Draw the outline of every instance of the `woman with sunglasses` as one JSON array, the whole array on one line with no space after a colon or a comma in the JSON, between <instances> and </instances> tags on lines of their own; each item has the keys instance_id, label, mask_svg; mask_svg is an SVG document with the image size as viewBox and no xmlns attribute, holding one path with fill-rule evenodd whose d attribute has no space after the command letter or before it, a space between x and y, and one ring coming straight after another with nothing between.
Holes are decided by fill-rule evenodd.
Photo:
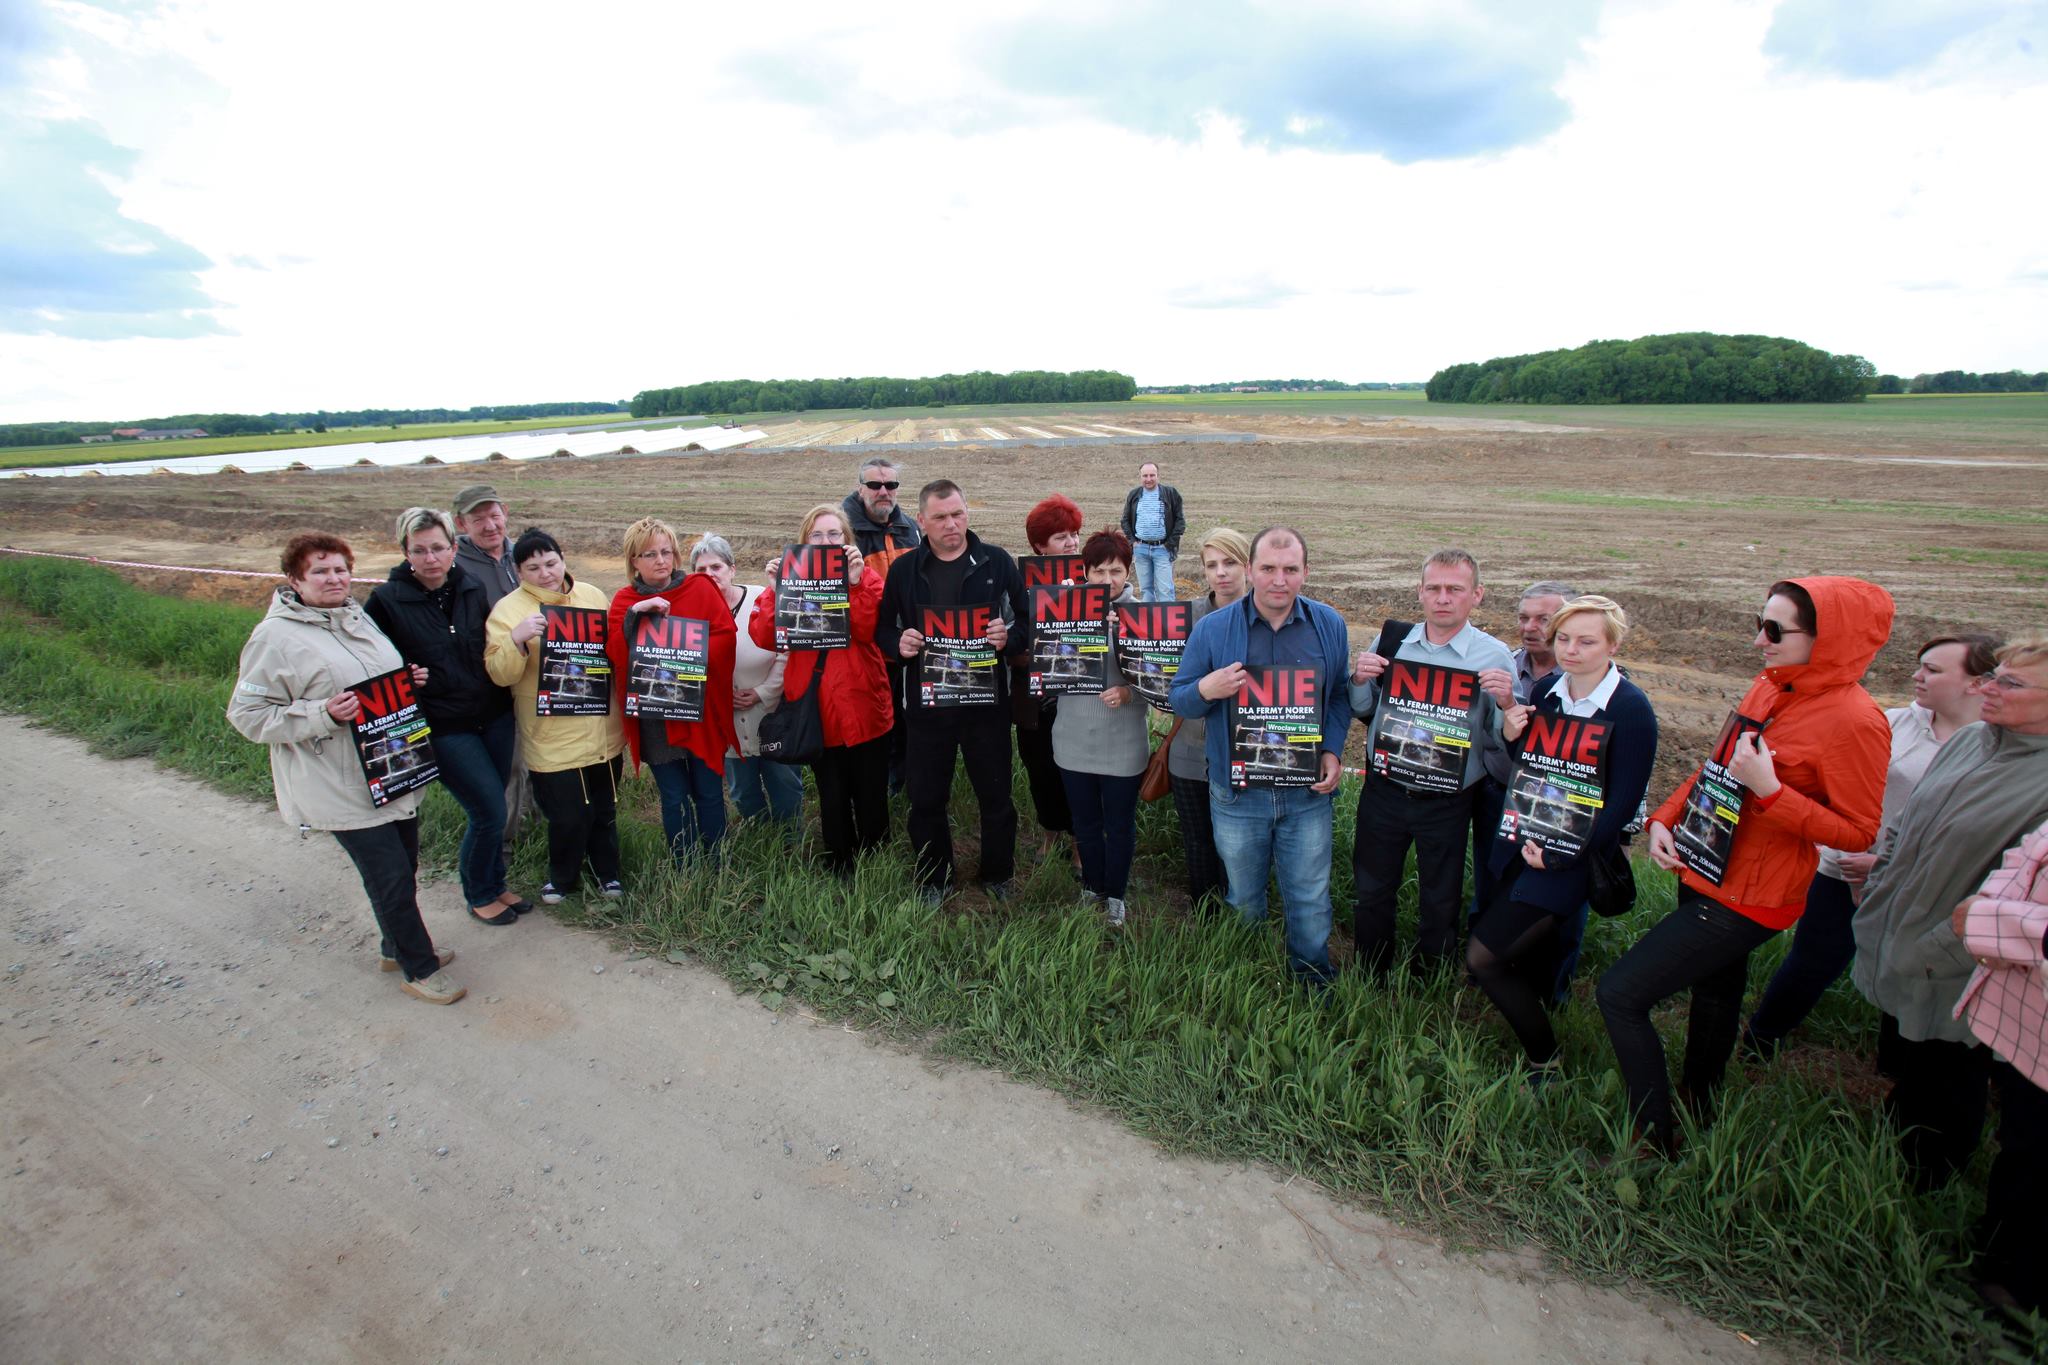
<instances>
[{"instance_id":1,"label":"woman with sunglasses","mask_svg":"<svg viewBox=\"0 0 2048 1365\"><path fill-rule=\"evenodd\" d=\"M1673 830L1685 814L1701 776L1689 779L1649 817L1649 852L1657 865L1680 875L1677 907L1637 942L1598 982L1597 997L1624 1080L1637 1140L1666 1155L1676 1153L1679 1135L1664 1050L1650 1012L1663 1001L1690 988L1691 1002L1679 1100L1698 1123L1709 1122L1712 1097L1736 1043L1750 955L1762 943L1798 922L1821 845L1860 853L1877 837L1891 740L1890 725L1859 682L1889 635L1895 607L1885 590L1857 578L1816 576L1772 584L1753 641L1765 665L1735 710L1740 719L1718 760L1741 790L1739 817L1718 884L1682 861Z\"/></svg>"}]
</instances>

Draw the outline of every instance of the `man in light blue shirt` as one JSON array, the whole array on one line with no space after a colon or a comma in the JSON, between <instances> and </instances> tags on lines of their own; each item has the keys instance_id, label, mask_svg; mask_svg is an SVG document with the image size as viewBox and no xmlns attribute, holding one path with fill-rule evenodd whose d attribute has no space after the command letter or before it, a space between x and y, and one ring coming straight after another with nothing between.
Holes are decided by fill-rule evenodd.
<instances>
[{"instance_id":1,"label":"man in light blue shirt","mask_svg":"<svg viewBox=\"0 0 2048 1365\"><path fill-rule=\"evenodd\" d=\"M1163 602L1177 599L1172 566L1186 525L1181 495L1173 486L1161 483L1157 464L1149 461L1139 467L1140 484L1128 492L1120 525L1133 547L1133 568L1138 598L1147 602Z\"/></svg>"},{"instance_id":2,"label":"man in light blue shirt","mask_svg":"<svg viewBox=\"0 0 2048 1365\"><path fill-rule=\"evenodd\" d=\"M1474 811L1488 780L1478 742L1467 750L1459 791L1416 791L1388 777L1368 774L1360 797L1354 839L1354 934L1361 967L1383 978L1394 964L1396 897L1411 843L1416 851L1419 927L1416 954L1418 968L1426 970L1448 965L1457 947L1465 854ZM1485 597L1477 562L1467 551L1452 548L1437 551L1424 563L1419 596L1423 617L1401 640L1393 657L1475 672L1482 688L1479 723L1486 730L1498 725L1498 710L1514 704L1511 656L1505 644L1471 626L1468 618ZM1353 713L1370 726L1380 700L1378 682L1391 660L1369 649L1356 655L1350 689ZM1490 847L1475 850L1482 867Z\"/></svg>"}]
</instances>

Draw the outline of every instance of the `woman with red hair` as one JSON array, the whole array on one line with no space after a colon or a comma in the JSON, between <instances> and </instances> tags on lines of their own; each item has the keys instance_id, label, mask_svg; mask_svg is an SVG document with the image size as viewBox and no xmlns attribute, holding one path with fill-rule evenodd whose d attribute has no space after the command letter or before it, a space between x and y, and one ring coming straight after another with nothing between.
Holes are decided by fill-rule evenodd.
<instances>
[{"instance_id":1,"label":"woman with red hair","mask_svg":"<svg viewBox=\"0 0 2048 1365\"><path fill-rule=\"evenodd\" d=\"M1027 776L1037 821L1042 830L1041 854L1050 855L1060 835L1072 833L1072 819L1062 777L1054 759L1052 733L1056 715L1057 697L1038 698L1030 694L1028 664L1015 669L1010 694L1018 753ZM1028 514L1024 526L1033 555L1079 555L1081 548L1082 511L1072 499L1057 493L1036 504Z\"/></svg>"}]
</instances>

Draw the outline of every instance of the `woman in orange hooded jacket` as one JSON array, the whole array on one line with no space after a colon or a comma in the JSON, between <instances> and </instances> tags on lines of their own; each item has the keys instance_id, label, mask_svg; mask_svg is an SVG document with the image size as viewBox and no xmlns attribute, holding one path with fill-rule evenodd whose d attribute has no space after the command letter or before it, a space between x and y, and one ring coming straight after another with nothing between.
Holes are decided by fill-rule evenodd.
<instances>
[{"instance_id":1,"label":"woman in orange hooded jacket","mask_svg":"<svg viewBox=\"0 0 2048 1365\"><path fill-rule=\"evenodd\" d=\"M1680 1095L1695 1118L1704 1121L1737 1039L1749 957L1757 946L1798 921L1822 845L1854 852L1868 848L1878 833L1890 746L1890 725L1859 683L1889 635L1895 611L1889 593L1861 579L1819 576L1779 582L1771 588L1754 640L1765 665L1740 703L1710 761L1649 817L1652 860L1681 877L1677 908L1639 940L1600 980L1596 995L1622 1072L1638 1134L1666 1154L1676 1149L1676 1133L1665 1053L1649 1014L1658 1003L1690 987L1692 996Z\"/></svg>"}]
</instances>

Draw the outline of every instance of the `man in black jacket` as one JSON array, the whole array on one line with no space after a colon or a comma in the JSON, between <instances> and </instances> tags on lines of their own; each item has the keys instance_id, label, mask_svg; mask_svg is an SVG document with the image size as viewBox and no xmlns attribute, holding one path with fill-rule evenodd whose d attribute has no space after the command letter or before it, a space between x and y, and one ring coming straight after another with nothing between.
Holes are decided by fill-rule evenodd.
<instances>
[{"instance_id":1,"label":"man in black jacket","mask_svg":"<svg viewBox=\"0 0 2048 1365\"><path fill-rule=\"evenodd\" d=\"M1149 461L1139 467L1140 484L1127 494L1120 527L1133 546L1133 570L1138 598L1148 602L1173 601L1176 595L1172 565L1186 527L1182 499L1176 488L1161 483L1157 464Z\"/></svg>"},{"instance_id":2,"label":"man in black jacket","mask_svg":"<svg viewBox=\"0 0 2048 1365\"><path fill-rule=\"evenodd\" d=\"M906 661L899 673L899 697L906 714L905 784L910 804L907 827L916 856L920 895L934 905L944 898L953 883L953 847L947 811L956 754L963 759L981 810L981 882L992 899L1007 897L1013 875L1018 821L1011 794L1010 717L1000 656L1030 653L1030 616L1020 575L1010 554L970 533L965 496L951 480L938 480L921 488L918 501L922 543L890 564L874 636L885 655ZM970 608L990 607L986 638L1000 659L993 672L993 704L949 706L926 705L921 684L925 608Z\"/></svg>"},{"instance_id":3,"label":"man in black jacket","mask_svg":"<svg viewBox=\"0 0 2048 1365\"><path fill-rule=\"evenodd\" d=\"M869 457L857 471L857 486L840 505L866 564L883 573L893 558L917 546L922 538L917 524L901 510L897 496L902 470L887 457L879 455Z\"/></svg>"}]
</instances>

